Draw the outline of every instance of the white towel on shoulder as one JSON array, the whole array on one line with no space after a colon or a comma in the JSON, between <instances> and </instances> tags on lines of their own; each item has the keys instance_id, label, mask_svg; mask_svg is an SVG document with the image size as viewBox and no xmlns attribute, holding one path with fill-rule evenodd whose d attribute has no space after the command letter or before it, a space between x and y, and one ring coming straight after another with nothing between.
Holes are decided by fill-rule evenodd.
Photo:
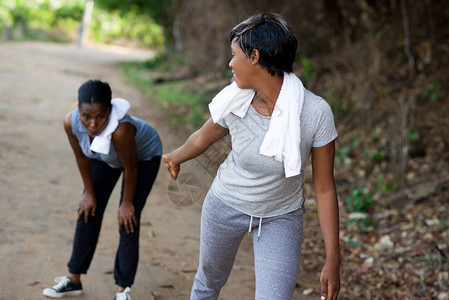
<instances>
[{"instance_id":1,"label":"white towel on shoulder","mask_svg":"<svg viewBox=\"0 0 449 300\"><path fill-rule=\"evenodd\" d=\"M244 117L255 94L255 91L251 89L240 89L235 82L233 82L224 88L213 98L211 103L209 104L209 108L212 118L215 123L231 112L240 117Z\"/></svg>"},{"instance_id":2,"label":"white towel on shoulder","mask_svg":"<svg viewBox=\"0 0 449 300\"><path fill-rule=\"evenodd\" d=\"M108 122L108 123L101 133L93 139L90 147L91 151L103 154L108 154L109 152L111 142L112 134L116 129L119 124L119 122L127 113L131 105L127 100L120 98L115 98L111 100L112 107Z\"/></svg>"},{"instance_id":3,"label":"white towel on shoulder","mask_svg":"<svg viewBox=\"0 0 449 300\"><path fill-rule=\"evenodd\" d=\"M273 157L278 161L284 163L285 175L289 177L300 175L302 166L300 148L301 137L300 134L300 117L304 101L304 87L300 79L293 73L284 73L283 83L271 117L269 128L265 136L260 149L260 154ZM239 89L235 82L226 87L215 96L209 106L212 119L215 123L219 120L231 112L240 117L244 117L255 94L255 90Z\"/></svg>"}]
</instances>

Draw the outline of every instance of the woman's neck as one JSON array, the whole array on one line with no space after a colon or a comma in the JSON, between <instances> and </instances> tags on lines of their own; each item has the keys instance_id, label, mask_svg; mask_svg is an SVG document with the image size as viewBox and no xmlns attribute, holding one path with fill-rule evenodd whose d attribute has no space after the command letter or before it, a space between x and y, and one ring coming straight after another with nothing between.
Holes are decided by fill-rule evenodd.
<instances>
[{"instance_id":1,"label":"woman's neck","mask_svg":"<svg viewBox=\"0 0 449 300\"><path fill-rule=\"evenodd\" d=\"M277 76L274 77L269 74L270 78L259 81L263 83L259 88L255 88L256 93L251 103L254 108L261 114L267 116L271 116L273 111L283 83L283 79Z\"/></svg>"}]
</instances>

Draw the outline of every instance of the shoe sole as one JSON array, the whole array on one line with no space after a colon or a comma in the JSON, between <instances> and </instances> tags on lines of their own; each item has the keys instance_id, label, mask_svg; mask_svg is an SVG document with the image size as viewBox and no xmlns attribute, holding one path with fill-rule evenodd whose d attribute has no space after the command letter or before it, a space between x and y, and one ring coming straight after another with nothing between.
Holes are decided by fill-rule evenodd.
<instances>
[{"instance_id":1,"label":"shoe sole","mask_svg":"<svg viewBox=\"0 0 449 300\"><path fill-rule=\"evenodd\" d=\"M51 298L60 298L68 296L79 296L83 294L83 292L82 290L66 292L62 293L57 293L52 290L44 290L43 293L43 295Z\"/></svg>"}]
</instances>

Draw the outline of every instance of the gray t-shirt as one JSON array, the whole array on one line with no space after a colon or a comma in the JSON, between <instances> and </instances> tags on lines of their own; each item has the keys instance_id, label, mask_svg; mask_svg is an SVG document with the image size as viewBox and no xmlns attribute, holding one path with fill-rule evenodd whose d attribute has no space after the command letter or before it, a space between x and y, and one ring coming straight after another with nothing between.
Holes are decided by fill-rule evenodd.
<instances>
[{"instance_id":1,"label":"gray t-shirt","mask_svg":"<svg viewBox=\"0 0 449 300\"><path fill-rule=\"evenodd\" d=\"M139 161L148 161L157 156L162 156L162 144L158 134L154 128L146 122L136 117L126 114L118 123L129 122L134 126L136 130L135 136L137 155ZM71 118L72 132L78 140L81 149L86 157L103 161L113 168L121 168L123 167L121 163L117 152L112 141L111 144L110 149L108 154L96 153L90 150L91 141L90 141L88 132L82 124L80 118L79 109L75 108L72 112Z\"/></svg>"},{"instance_id":2,"label":"gray t-shirt","mask_svg":"<svg viewBox=\"0 0 449 300\"><path fill-rule=\"evenodd\" d=\"M297 176L286 178L283 163L277 162L274 158L259 154L260 147L270 124L271 117L261 115L251 105L243 119L231 113L216 123L228 129L231 136L232 150L220 167L212 184L213 192L226 204L246 214L257 217L271 217L288 213L302 207L304 202L303 181L303 171ZM334 140L338 135L334 123L333 115L330 107L326 101L306 89L304 102L300 118L301 130L301 139L300 150L303 169L310 155L311 148L324 146Z\"/></svg>"}]
</instances>

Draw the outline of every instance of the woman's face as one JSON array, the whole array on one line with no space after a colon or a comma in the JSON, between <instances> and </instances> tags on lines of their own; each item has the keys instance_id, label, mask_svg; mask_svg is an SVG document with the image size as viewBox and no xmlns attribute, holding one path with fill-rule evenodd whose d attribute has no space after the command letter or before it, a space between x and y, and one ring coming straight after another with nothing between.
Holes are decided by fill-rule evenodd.
<instances>
[{"instance_id":1,"label":"woman's face","mask_svg":"<svg viewBox=\"0 0 449 300\"><path fill-rule=\"evenodd\" d=\"M244 89L252 88L251 81L252 77L251 72L254 66L252 65L251 61L245 53L243 52L238 43L236 43L234 38L231 44L231 51L232 57L230 63L229 61L229 66L232 70L233 75L233 79L236 83L239 88Z\"/></svg>"},{"instance_id":2,"label":"woman's face","mask_svg":"<svg viewBox=\"0 0 449 300\"><path fill-rule=\"evenodd\" d=\"M110 112L110 108L104 103L97 103L93 104L85 103L81 103L79 107L80 117L81 122L88 132L89 136L94 137L100 134L106 125L109 118Z\"/></svg>"}]
</instances>

